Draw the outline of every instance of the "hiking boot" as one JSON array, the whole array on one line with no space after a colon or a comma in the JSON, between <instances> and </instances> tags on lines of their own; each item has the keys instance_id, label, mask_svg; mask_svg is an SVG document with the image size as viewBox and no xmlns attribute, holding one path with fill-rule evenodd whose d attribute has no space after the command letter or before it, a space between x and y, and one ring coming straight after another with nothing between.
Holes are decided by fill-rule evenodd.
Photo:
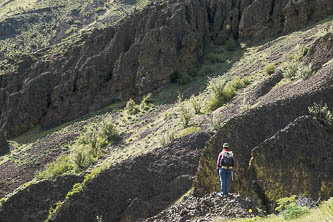
<instances>
[{"instance_id":1,"label":"hiking boot","mask_svg":"<svg viewBox=\"0 0 333 222\"><path fill-rule=\"evenodd\" d=\"M223 197L224 197L224 194L220 192L219 191L218 196Z\"/></svg>"}]
</instances>

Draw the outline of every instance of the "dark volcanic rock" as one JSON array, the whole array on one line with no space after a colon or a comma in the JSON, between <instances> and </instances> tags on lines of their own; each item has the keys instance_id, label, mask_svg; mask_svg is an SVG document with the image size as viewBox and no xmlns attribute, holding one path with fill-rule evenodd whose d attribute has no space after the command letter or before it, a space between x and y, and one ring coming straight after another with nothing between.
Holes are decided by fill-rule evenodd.
<instances>
[{"instance_id":1,"label":"dark volcanic rock","mask_svg":"<svg viewBox=\"0 0 333 222\"><path fill-rule=\"evenodd\" d=\"M298 118L283 129L278 132L272 137L266 140L252 151L252 156L250 165L256 172L256 181L265 193L265 195L270 201L295 194L305 194L316 199L320 198L327 199L333 195L333 188L329 188L333 183L333 144L332 135L329 135L324 127L317 121L307 116Z\"/></svg>"},{"instance_id":2,"label":"dark volcanic rock","mask_svg":"<svg viewBox=\"0 0 333 222\"><path fill-rule=\"evenodd\" d=\"M0 130L6 132L9 137L16 136L37 124L45 128L54 126L81 116L89 112L97 110L117 100L144 94L159 87L169 81L171 75L176 71L187 72L187 68L201 57L205 51L213 44L224 44L226 40L232 36L242 42L257 42L267 37L282 33L288 32L333 13L332 0L302 1L282 0L284 1L264 0L251 1L247 0L215 0L203 1L199 0L181 1L174 1L158 1L148 6L143 10L127 17L113 27L95 30L87 34L83 34L79 40L72 44L67 44L67 48L62 52L57 54L48 50L34 55L37 62L25 61L19 61L18 73L10 73L0 76Z\"/></svg>"},{"instance_id":3,"label":"dark volcanic rock","mask_svg":"<svg viewBox=\"0 0 333 222\"><path fill-rule=\"evenodd\" d=\"M181 222L182 221L196 221L198 222L213 221L214 218L232 218L249 217L250 215L247 210L252 209L254 214L258 215L257 207L255 203L248 198L244 197L239 194L230 193L227 197L221 197L215 192L201 197L196 197L190 196L185 200L178 204L176 204L160 213L159 214L144 221L148 222L167 221Z\"/></svg>"},{"instance_id":4,"label":"dark volcanic rock","mask_svg":"<svg viewBox=\"0 0 333 222\"><path fill-rule=\"evenodd\" d=\"M258 197L264 201L268 201L263 192L270 192L270 188L258 186L253 181L256 176L249 168L249 163L251 156L251 150L283 129L300 116L306 115L309 107L315 103L323 102L327 103L329 107L333 107L332 92L333 94L333 63L321 69L313 76L306 81L302 81L297 84L286 85L272 90L266 95L260 98L261 105L242 114L226 122L216 136L212 137L201 158L197 174L197 179L195 183L195 194L200 195L218 190L220 186L220 183L215 169L216 165L216 159L221 149L221 144L228 142L235 155L235 160L236 166L234 170L234 180L231 185L232 192L240 192ZM309 196L314 198L318 196L318 192L312 189L310 194L305 186L297 186L298 190L293 190L294 193L299 193L306 192ZM329 155L331 146L328 144L320 144L327 147L324 155ZM323 168L323 174L330 174L328 168ZM302 182L307 183L311 181L307 178ZM300 165L298 170L303 171ZM311 137L305 138L307 142ZM290 163L296 167L298 164ZM330 186L327 190L333 190Z\"/></svg>"},{"instance_id":5,"label":"dark volcanic rock","mask_svg":"<svg viewBox=\"0 0 333 222\"><path fill-rule=\"evenodd\" d=\"M3 155L9 152L9 146L6 140L3 135L0 134L0 155Z\"/></svg>"},{"instance_id":6,"label":"dark volcanic rock","mask_svg":"<svg viewBox=\"0 0 333 222\"><path fill-rule=\"evenodd\" d=\"M16 193L3 203L0 209L0 221L9 221L7 222L16 221L44 221L48 217L49 211L50 206L58 201L62 201L65 197L68 191L72 188L73 184L81 181L83 179L81 177L73 176L64 176L60 177L53 181L42 181L36 184L33 184L26 187L23 190Z\"/></svg>"},{"instance_id":7,"label":"dark volcanic rock","mask_svg":"<svg viewBox=\"0 0 333 222\"><path fill-rule=\"evenodd\" d=\"M147 154L114 166L98 175L96 178L87 184L82 192L69 198L53 218L53 221L96 221L96 216L101 217L105 221L137 221L141 218L154 215L172 203L191 188L199 158L206 143L210 136L205 133L196 133L177 140L163 148Z\"/></svg>"},{"instance_id":8,"label":"dark volcanic rock","mask_svg":"<svg viewBox=\"0 0 333 222\"><path fill-rule=\"evenodd\" d=\"M319 70L322 66L323 65L331 59L333 58L333 33L329 33L322 37L321 37L315 41L308 51L308 52L304 59L305 64L312 64L312 69L315 71Z\"/></svg>"},{"instance_id":9,"label":"dark volcanic rock","mask_svg":"<svg viewBox=\"0 0 333 222\"><path fill-rule=\"evenodd\" d=\"M239 27L239 37L241 41L252 43L262 40L268 37L293 31L308 24L309 22L324 18L333 13L333 1L314 0L301 0L297 1L291 0L281 0L277 1L273 0L257 0L252 2L243 12Z\"/></svg>"}]
</instances>

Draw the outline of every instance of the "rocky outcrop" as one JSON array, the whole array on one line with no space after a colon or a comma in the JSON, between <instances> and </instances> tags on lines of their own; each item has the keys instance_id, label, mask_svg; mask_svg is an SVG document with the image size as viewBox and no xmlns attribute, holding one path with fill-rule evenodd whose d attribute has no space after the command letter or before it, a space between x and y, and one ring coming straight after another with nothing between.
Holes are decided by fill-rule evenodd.
<instances>
[{"instance_id":1,"label":"rocky outcrop","mask_svg":"<svg viewBox=\"0 0 333 222\"><path fill-rule=\"evenodd\" d=\"M1 155L5 154L9 152L9 146L6 140L3 135L0 134L0 155Z\"/></svg>"},{"instance_id":2,"label":"rocky outcrop","mask_svg":"<svg viewBox=\"0 0 333 222\"><path fill-rule=\"evenodd\" d=\"M2 205L0 209L0 221L44 221L48 217L49 211L50 206L54 204L58 201L62 201L67 193L72 187L76 183L80 182L83 179L80 177L74 176L66 176L60 177L53 181L42 181L36 184L27 185L23 190L17 192L6 201ZM56 208L55 204L53 207Z\"/></svg>"},{"instance_id":3,"label":"rocky outcrop","mask_svg":"<svg viewBox=\"0 0 333 222\"><path fill-rule=\"evenodd\" d=\"M314 1L310 0L298 0L300 1L288 0L271 1L263 0L255 0L244 10L239 27L239 37L241 41L253 43L275 35L281 34L293 31L308 24L309 22L318 20L326 17L332 14L333 10L333 1L318 0Z\"/></svg>"},{"instance_id":4,"label":"rocky outcrop","mask_svg":"<svg viewBox=\"0 0 333 222\"><path fill-rule=\"evenodd\" d=\"M186 72L188 66L197 60L211 44L223 44L229 38L239 38L240 42L257 42L267 37L290 31L303 26L311 21L323 18L329 14L333 13L332 3L328 0L306 1L274 1L258 0L254 1L244 0L211 0L207 1L195 0L183 1L156 1L141 11L129 16L114 26L102 29L97 29L85 34L73 43L66 43L64 52L54 53L63 46L59 46L54 49L36 54L34 59L24 59L18 62L18 73L10 73L0 76L0 130L6 132L9 137L16 136L37 124L45 128L51 127L78 117L101 108L117 100L132 97L146 93L161 86L169 81L170 77L175 71Z\"/></svg>"},{"instance_id":5,"label":"rocky outcrop","mask_svg":"<svg viewBox=\"0 0 333 222\"><path fill-rule=\"evenodd\" d=\"M93 179L86 184L81 192L74 195L67 199L57 213L52 217L52 221L96 221L96 215L106 221L134 221L154 215L171 204L191 188L200 156L206 143L211 138L209 134L202 132L198 132L176 140L164 147L144 155L129 159L121 163L115 165L99 174ZM44 221L48 216L50 207L55 208L55 203L64 200L66 195L72 188L74 183L82 182L82 176L78 177L66 176L60 177L54 181L43 181L29 186L23 190L18 192L3 203L0 213L0 221Z\"/></svg>"},{"instance_id":6,"label":"rocky outcrop","mask_svg":"<svg viewBox=\"0 0 333 222\"><path fill-rule=\"evenodd\" d=\"M324 64L333 58L333 33L328 33L322 37L318 38L315 42L310 48L306 56L303 60L304 60L305 64L310 64L312 65L312 69L315 71L319 70Z\"/></svg>"},{"instance_id":7,"label":"rocky outcrop","mask_svg":"<svg viewBox=\"0 0 333 222\"><path fill-rule=\"evenodd\" d=\"M52 218L52 221L95 221L97 215L106 221L137 221L141 218L145 218L153 215L160 211L178 199L180 196L191 188L195 171L198 165L198 160L209 137L207 133L197 133L176 140L166 147L114 166L98 175L95 179L86 184L82 192L69 198Z\"/></svg>"},{"instance_id":8,"label":"rocky outcrop","mask_svg":"<svg viewBox=\"0 0 333 222\"><path fill-rule=\"evenodd\" d=\"M249 163L251 156L251 150L273 136L292 122L298 117L307 114L310 106L321 101L327 103L329 107L333 107L333 101L331 96L333 92L333 79L332 75L333 69L333 65L330 64L319 70L315 75L306 81L302 81L297 84L286 85L272 90L266 95L259 100L261 105L227 121L222 127L218 134L211 139L202 156L200 162L195 183L195 194L200 196L208 192L212 192L218 190L220 186L219 180L215 169L217 156L221 149L221 144L228 142L235 155L236 168L235 166L234 180L231 187L232 191L241 192L260 199L265 203L273 198L266 197L265 193L273 191L266 186L262 186L255 182L256 174L251 170L249 170ZM303 186L297 186L298 190L292 190L296 193L305 193L309 196L315 198L319 195L317 190L309 190ZM306 176L302 182L307 184L311 184L312 178ZM295 158L289 161L289 164L296 167L298 160ZM323 165L329 166L331 159L324 159ZM330 143L322 144L323 149L330 149ZM321 135L322 128L314 128L319 131L312 133ZM288 144L280 144L283 146L293 147L293 143ZM326 194L321 193L320 196L327 198ZM321 155L331 155L327 151ZM298 171L303 171L302 166L299 166ZM323 176L319 181L327 181ZM313 144L319 140L313 140ZM330 172L326 170L325 175ZM267 155L271 155L268 151ZM329 188L330 192L333 190Z\"/></svg>"},{"instance_id":9,"label":"rocky outcrop","mask_svg":"<svg viewBox=\"0 0 333 222\"><path fill-rule=\"evenodd\" d=\"M333 188L332 190L333 180L330 175L333 175L333 144L332 135L328 134L326 129L317 121L308 116L304 116L298 118L283 129L279 131L273 136L262 143L257 147L252 150L250 165L255 171L255 181L262 189L269 202L277 199L295 194L303 194L310 195L315 199L322 198L327 199L333 195Z\"/></svg>"},{"instance_id":10,"label":"rocky outcrop","mask_svg":"<svg viewBox=\"0 0 333 222\"><path fill-rule=\"evenodd\" d=\"M214 193L208 194L202 197L195 197L191 196L182 202L174 205L155 216L143 221L145 222L164 221L170 221L179 222L183 221L206 222L213 221L217 218L243 218L251 216L247 210L252 209L254 214L258 215L256 203L245 197L239 194L235 194L231 193L226 197L220 197L215 191Z\"/></svg>"}]
</instances>

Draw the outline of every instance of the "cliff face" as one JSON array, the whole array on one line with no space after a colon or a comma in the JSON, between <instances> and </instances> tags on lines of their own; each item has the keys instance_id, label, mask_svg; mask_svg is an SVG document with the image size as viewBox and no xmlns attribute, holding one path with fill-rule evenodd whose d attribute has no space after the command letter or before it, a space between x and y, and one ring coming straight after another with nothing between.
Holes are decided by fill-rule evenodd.
<instances>
[{"instance_id":1,"label":"cliff face","mask_svg":"<svg viewBox=\"0 0 333 222\"><path fill-rule=\"evenodd\" d=\"M98 109L117 100L131 97L143 94L159 87L169 81L170 77L175 71L186 72L188 67L200 58L205 50L212 44L223 44L229 38L233 37L242 42L254 43L268 37L297 29L312 21L323 18L333 13L333 4L330 0L312 1L295 1L233 0L212 0L206 1L195 0L179 1L155 2L141 11L124 19L115 26L102 29L95 29L92 33L82 35L80 40L68 46L63 52L57 53L48 51L14 61L17 66L17 71L0 76L0 123L1 131L6 132L8 137L16 136L37 124L45 128L51 127Z\"/></svg>"}]
</instances>

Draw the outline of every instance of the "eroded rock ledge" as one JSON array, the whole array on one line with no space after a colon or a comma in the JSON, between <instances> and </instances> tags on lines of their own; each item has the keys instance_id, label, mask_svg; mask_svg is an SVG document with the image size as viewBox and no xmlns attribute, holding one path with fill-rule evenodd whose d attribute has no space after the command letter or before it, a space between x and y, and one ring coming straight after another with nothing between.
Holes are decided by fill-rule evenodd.
<instances>
[{"instance_id":1,"label":"eroded rock ledge","mask_svg":"<svg viewBox=\"0 0 333 222\"><path fill-rule=\"evenodd\" d=\"M304 0L300 1L284 0L279 1L269 0L211 0L207 1L199 0L191 0L183 1L172 0L168 1L156 1L145 9L130 16L123 20L116 26L103 29L97 29L88 34L84 34L79 41L68 46L63 53L40 52L32 57L19 58L20 61L11 61L18 65L18 71L0 76L0 130L6 132L8 137L16 136L38 124L45 128L52 127L81 116L89 112L97 110L119 99L125 99L146 93L161 86L169 81L169 77L176 71L186 72L188 66L201 57L206 49L213 44L223 44L229 38L233 37L242 42L255 43L267 37L292 31L304 26L310 22L324 18L333 13L333 2L329 0L314 1Z\"/></svg>"}]
</instances>

